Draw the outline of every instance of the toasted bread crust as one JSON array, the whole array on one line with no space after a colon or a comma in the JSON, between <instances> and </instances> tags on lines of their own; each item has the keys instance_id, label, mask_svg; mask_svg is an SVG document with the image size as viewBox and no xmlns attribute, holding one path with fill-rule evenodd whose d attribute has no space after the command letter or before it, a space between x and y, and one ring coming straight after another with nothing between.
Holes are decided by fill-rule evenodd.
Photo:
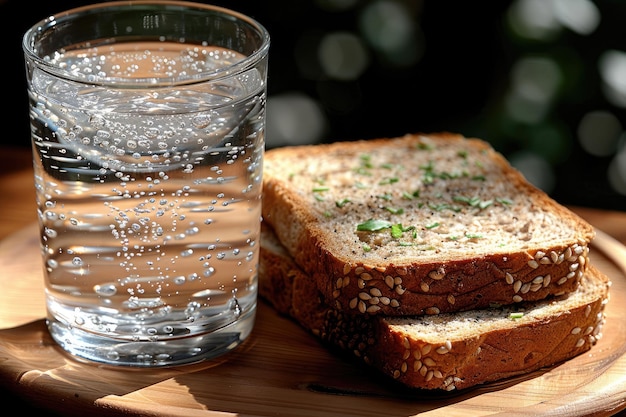
<instances>
[{"instance_id":1,"label":"toasted bread crust","mask_svg":"<svg viewBox=\"0 0 626 417\"><path fill-rule=\"evenodd\" d=\"M352 353L362 361L410 388L448 390L469 388L476 385L530 372L567 360L590 349L600 337L604 318L603 310L608 300L610 283L607 277L593 267L589 267L578 288L573 292L547 300L521 303L517 305L447 314L399 317L357 314L337 309L324 304L316 285L295 263L265 224L262 231L259 277L261 296L270 302L279 312L290 316L306 329L329 345ZM519 318L511 318L514 312L522 312Z\"/></svg>"},{"instance_id":2,"label":"toasted bread crust","mask_svg":"<svg viewBox=\"0 0 626 417\"><path fill-rule=\"evenodd\" d=\"M305 273L315 281L324 301L336 309L369 314L401 315L412 314L437 314L538 299L570 292L577 288L588 264L588 246L595 233L589 224L530 184L484 141L446 133L363 141L281 148L267 151L265 155L263 217ZM393 237L391 227L373 231L358 231L357 226L373 218L401 228L398 237Z\"/></svg>"}]
</instances>

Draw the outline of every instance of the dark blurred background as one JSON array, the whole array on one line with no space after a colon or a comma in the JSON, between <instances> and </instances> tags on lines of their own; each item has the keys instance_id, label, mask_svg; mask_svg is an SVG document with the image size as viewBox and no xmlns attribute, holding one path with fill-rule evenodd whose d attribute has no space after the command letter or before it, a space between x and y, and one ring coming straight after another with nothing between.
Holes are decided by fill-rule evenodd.
<instances>
[{"instance_id":1,"label":"dark blurred background","mask_svg":"<svg viewBox=\"0 0 626 417\"><path fill-rule=\"evenodd\" d=\"M563 204L626 210L626 6L625 0L497 0L476 2L441 0L256 0L211 1L250 15L266 26L272 36L268 89L267 148L286 145L399 136L406 133L450 131L487 140L533 182ZM29 147L27 98L20 38L29 26L53 13L90 2L61 0L34 4L21 0L0 0L0 14L8 24L0 26L5 52L2 70L6 100L2 115L5 125L4 144Z\"/></svg>"}]
</instances>

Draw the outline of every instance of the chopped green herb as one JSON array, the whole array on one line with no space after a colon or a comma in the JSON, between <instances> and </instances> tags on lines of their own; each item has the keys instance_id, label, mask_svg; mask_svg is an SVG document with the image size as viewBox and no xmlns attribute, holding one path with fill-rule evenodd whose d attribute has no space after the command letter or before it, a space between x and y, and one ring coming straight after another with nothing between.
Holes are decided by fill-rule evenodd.
<instances>
[{"instance_id":1,"label":"chopped green herb","mask_svg":"<svg viewBox=\"0 0 626 417\"><path fill-rule=\"evenodd\" d=\"M376 231L389 228L393 225L391 222L384 220L370 219L363 223L357 225L357 231Z\"/></svg>"},{"instance_id":2,"label":"chopped green herb","mask_svg":"<svg viewBox=\"0 0 626 417\"><path fill-rule=\"evenodd\" d=\"M402 214L404 213L404 209L403 208L399 208L385 207L386 210L393 214Z\"/></svg>"},{"instance_id":3,"label":"chopped green herb","mask_svg":"<svg viewBox=\"0 0 626 417\"><path fill-rule=\"evenodd\" d=\"M392 238L396 239L401 237L403 233L403 230L401 224L393 224L391 227L391 234Z\"/></svg>"},{"instance_id":4,"label":"chopped green herb","mask_svg":"<svg viewBox=\"0 0 626 417\"><path fill-rule=\"evenodd\" d=\"M351 200L346 198L343 199L335 202L336 207L341 208L345 206L346 204L351 202Z\"/></svg>"},{"instance_id":5,"label":"chopped green herb","mask_svg":"<svg viewBox=\"0 0 626 417\"><path fill-rule=\"evenodd\" d=\"M388 193L386 193L382 195L378 195L377 197L382 199L388 201L392 200L392 195Z\"/></svg>"},{"instance_id":6,"label":"chopped green herb","mask_svg":"<svg viewBox=\"0 0 626 417\"><path fill-rule=\"evenodd\" d=\"M322 192L330 190L330 188L326 186L322 186L318 187L315 187L311 190L314 192Z\"/></svg>"},{"instance_id":7,"label":"chopped green herb","mask_svg":"<svg viewBox=\"0 0 626 417\"><path fill-rule=\"evenodd\" d=\"M511 314L510 312L509 318L514 320L517 319L521 319L524 315L524 313L522 312L512 312Z\"/></svg>"},{"instance_id":8,"label":"chopped green herb","mask_svg":"<svg viewBox=\"0 0 626 417\"><path fill-rule=\"evenodd\" d=\"M468 154L467 150L459 150L457 153L457 155L464 159L467 158Z\"/></svg>"},{"instance_id":9,"label":"chopped green herb","mask_svg":"<svg viewBox=\"0 0 626 417\"><path fill-rule=\"evenodd\" d=\"M440 224L439 222L436 222L425 226L427 230L428 228L429 230L437 227L441 225Z\"/></svg>"},{"instance_id":10,"label":"chopped green herb","mask_svg":"<svg viewBox=\"0 0 626 417\"><path fill-rule=\"evenodd\" d=\"M393 178L387 178L382 180L377 184L382 185L386 185L395 183L399 181L400 180L396 177L391 177Z\"/></svg>"},{"instance_id":11,"label":"chopped green herb","mask_svg":"<svg viewBox=\"0 0 626 417\"><path fill-rule=\"evenodd\" d=\"M469 233L465 233L465 237L469 239L480 239L484 237L480 234Z\"/></svg>"},{"instance_id":12,"label":"chopped green herb","mask_svg":"<svg viewBox=\"0 0 626 417\"><path fill-rule=\"evenodd\" d=\"M372 249L367 243L363 243L362 246L363 251L366 252L370 252Z\"/></svg>"},{"instance_id":13,"label":"chopped green herb","mask_svg":"<svg viewBox=\"0 0 626 417\"><path fill-rule=\"evenodd\" d=\"M507 198L496 198L496 202L497 202L503 205L509 205L513 204L513 201Z\"/></svg>"}]
</instances>

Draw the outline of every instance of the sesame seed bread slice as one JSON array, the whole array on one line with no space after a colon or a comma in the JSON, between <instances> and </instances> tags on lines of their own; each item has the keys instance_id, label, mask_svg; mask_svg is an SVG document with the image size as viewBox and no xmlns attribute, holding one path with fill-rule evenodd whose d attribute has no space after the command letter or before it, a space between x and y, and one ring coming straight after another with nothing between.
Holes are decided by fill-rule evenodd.
<instances>
[{"instance_id":1,"label":"sesame seed bread slice","mask_svg":"<svg viewBox=\"0 0 626 417\"><path fill-rule=\"evenodd\" d=\"M577 289L570 293L543 300L462 312L400 317L358 314L339 310L324 304L315 283L298 267L268 226L263 225L261 240L259 282L259 294L273 305L278 312L290 316L329 346L352 354L360 360L408 387L433 390L447 390L462 389L527 373L565 361L589 350L601 336L605 306L608 301L610 282L607 277L592 266L588 268Z\"/></svg>"},{"instance_id":2,"label":"sesame seed bread slice","mask_svg":"<svg viewBox=\"0 0 626 417\"><path fill-rule=\"evenodd\" d=\"M532 185L485 141L447 133L359 141L275 148L265 152L263 218L275 231L279 239L308 276L315 280L325 302L340 310L372 314L399 315L450 312L538 299L575 290L586 269L589 244L595 234L591 225Z\"/></svg>"}]
</instances>

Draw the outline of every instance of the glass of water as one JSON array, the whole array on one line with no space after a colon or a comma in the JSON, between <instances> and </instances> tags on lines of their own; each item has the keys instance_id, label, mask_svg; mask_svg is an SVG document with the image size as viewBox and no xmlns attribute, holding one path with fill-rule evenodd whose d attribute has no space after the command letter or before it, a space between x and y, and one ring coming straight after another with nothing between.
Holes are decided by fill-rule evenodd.
<instances>
[{"instance_id":1,"label":"glass of water","mask_svg":"<svg viewBox=\"0 0 626 417\"><path fill-rule=\"evenodd\" d=\"M49 329L54 341L74 356L106 364L145 367L179 365L209 359L232 350L248 337L255 321L264 141L267 66L270 39L267 30L255 20L231 10L198 3L153 0L149 1L99 3L59 13L40 21L25 33L23 40L27 77L36 191Z\"/></svg>"}]
</instances>

